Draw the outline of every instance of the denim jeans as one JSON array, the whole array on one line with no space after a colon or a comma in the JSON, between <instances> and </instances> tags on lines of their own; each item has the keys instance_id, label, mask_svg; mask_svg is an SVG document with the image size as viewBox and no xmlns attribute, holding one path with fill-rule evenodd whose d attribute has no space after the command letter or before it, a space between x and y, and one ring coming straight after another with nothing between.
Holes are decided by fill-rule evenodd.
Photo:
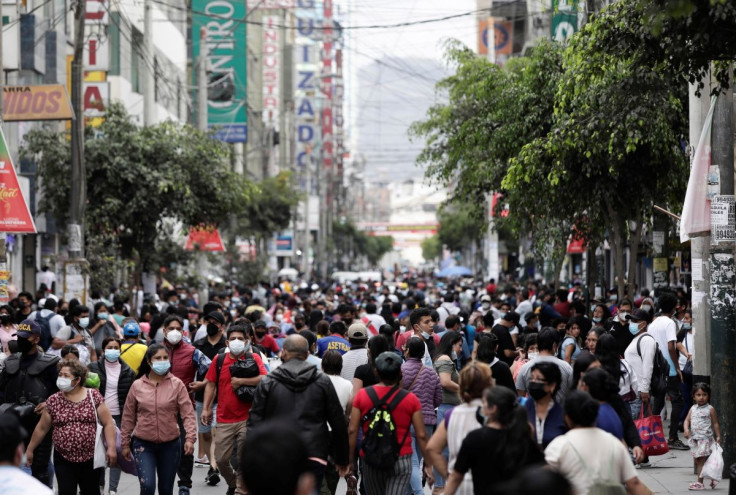
<instances>
[{"instance_id":1,"label":"denim jeans","mask_svg":"<svg viewBox=\"0 0 736 495\"><path fill-rule=\"evenodd\" d=\"M154 495L158 486L158 495L173 495L174 484L177 471L180 463L181 451L180 438L168 442L158 443L145 441L134 437L132 441L132 451L138 472L141 495ZM158 474L158 484L156 479Z\"/></svg>"},{"instance_id":2,"label":"denim jeans","mask_svg":"<svg viewBox=\"0 0 736 495\"><path fill-rule=\"evenodd\" d=\"M424 491L422 485L423 472L421 468L423 457L418 445L415 432L412 426L411 430L412 450L413 448L412 458L412 471L410 481L410 488L407 493L415 495L423 495ZM428 439L433 434L435 425L425 425L425 429Z\"/></svg>"},{"instance_id":3,"label":"denim jeans","mask_svg":"<svg viewBox=\"0 0 736 495\"><path fill-rule=\"evenodd\" d=\"M452 404L443 403L438 407L437 412L437 427L441 424L447 411L452 409L456 406ZM433 469L436 487L445 487L445 480L438 471ZM449 450L446 446L442 453L446 461L449 459Z\"/></svg>"},{"instance_id":4,"label":"denim jeans","mask_svg":"<svg viewBox=\"0 0 736 495\"><path fill-rule=\"evenodd\" d=\"M630 408L632 419L635 420L639 419L642 403L639 393L637 391L636 399L632 400L628 404Z\"/></svg>"},{"instance_id":5,"label":"denim jeans","mask_svg":"<svg viewBox=\"0 0 736 495\"><path fill-rule=\"evenodd\" d=\"M121 475L121 469L118 467L110 467L109 484L109 492L113 491L117 492L119 482ZM117 427L120 428L122 415L113 415L112 417L114 420ZM100 480L100 485L104 490L105 480L105 470L103 469L101 473Z\"/></svg>"}]
</instances>

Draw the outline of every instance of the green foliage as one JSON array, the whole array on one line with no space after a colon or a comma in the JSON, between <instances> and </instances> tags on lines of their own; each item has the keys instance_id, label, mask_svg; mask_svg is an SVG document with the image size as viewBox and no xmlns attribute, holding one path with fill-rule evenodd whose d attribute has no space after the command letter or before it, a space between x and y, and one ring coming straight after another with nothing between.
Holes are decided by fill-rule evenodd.
<instances>
[{"instance_id":1,"label":"green foliage","mask_svg":"<svg viewBox=\"0 0 736 495\"><path fill-rule=\"evenodd\" d=\"M338 221L333 223L332 249L334 252L335 263L342 269L347 269L354 264L355 258L364 257L372 267L377 265L381 258L386 254L393 250L394 239L390 236L370 236L358 230L352 221L348 220Z\"/></svg>"},{"instance_id":2,"label":"green foliage","mask_svg":"<svg viewBox=\"0 0 736 495\"><path fill-rule=\"evenodd\" d=\"M110 105L104 124L95 130L88 129L85 138L85 154L87 183L86 238L101 235L108 257L101 255L101 263L110 256L121 256L126 259L138 258L138 270L152 270L159 264L181 258L183 252L174 250L169 235L173 231L202 223L217 224L244 211L252 190L251 183L229 169L227 146L190 126L168 122L145 128L136 127L122 105ZM71 172L69 142L64 134L44 128L27 133L21 155L36 160L41 193L40 211L52 215L61 226L68 222Z\"/></svg>"},{"instance_id":3,"label":"green foliage","mask_svg":"<svg viewBox=\"0 0 736 495\"><path fill-rule=\"evenodd\" d=\"M288 227L293 216L294 210L301 198L294 188L292 174L288 172L280 172L277 176L265 179L256 184L256 188L252 193L252 198L243 207L243 213L238 220L238 229L240 233L261 236L267 236L284 229Z\"/></svg>"},{"instance_id":4,"label":"green foliage","mask_svg":"<svg viewBox=\"0 0 736 495\"><path fill-rule=\"evenodd\" d=\"M432 261L438 259L442 254L442 244L439 240L439 238L437 235L433 235L433 236L426 238L421 242L422 254L423 258L427 261Z\"/></svg>"},{"instance_id":5,"label":"green foliage","mask_svg":"<svg viewBox=\"0 0 736 495\"><path fill-rule=\"evenodd\" d=\"M479 209L477 203L462 202L458 201L444 203L438 211L438 218L439 226L437 236L439 242L453 252L459 252L484 236L487 230L487 224L482 214L483 210L481 202Z\"/></svg>"}]
</instances>

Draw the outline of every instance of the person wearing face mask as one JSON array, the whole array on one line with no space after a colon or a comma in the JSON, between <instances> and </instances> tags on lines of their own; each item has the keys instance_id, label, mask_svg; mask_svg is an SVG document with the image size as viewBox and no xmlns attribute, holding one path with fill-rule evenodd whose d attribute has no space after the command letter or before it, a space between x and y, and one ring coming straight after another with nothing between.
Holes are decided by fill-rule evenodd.
<instances>
[{"instance_id":1,"label":"person wearing face mask","mask_svg":"<svg viewBox=\"0 0 736 495\"><path fill-rule=\"evenodd\" d=\"M631 312L633 308L631 301L627 299L623 299L618 306L618 311L615 317L609 320L604 327L613 335L616 340L620 356L623 355L625 351L634 338L629 331L629 323L626 318Z\"/></svg>"},{"instance_id":2,"label":"person wearing face mask","mask_svg":"<svg viewBox=\"0 0 736 495\"><path fill-rule=\"evenodd\" d=\"M197 374L204 377L212 361L205 354L188 342L183 340L184 322L180 316L171 313L163 322L164 338L164 347L168 350L171 367L171 374L180 380L189 391L192 405L195 406L194 393L205 389L206 381L196 381ZM180 465L177 473L179 478L179 495L188 495L192 485L191 477L193 472L194 458L191 452L182 452ZM180 417L180 431L182 435L181 444L185 444L183 423Z\"/></svg>"},{"instance_id":3,"label":"person wearing face mask","mask_svg":"<svg viewBox=\"0 0 736 495\"><path fill-rule=\"evenodd\" d=\"M106 337L101 344L104 359L90 364L89 371L97 374L100 380L99 392L105 397L105 402L116 425L120 429L124 405L130 389L135 379L135 373L121 358L121 344L115 337ZM110 467L108 495L116 495L121 472L120 467ZM104 470L100 480L100 486L104 490Z\"/></svg>"},{"instance_id":4,"label":"person wearing face mask","mask_svg":"<svg viewBox=\"0 0 736 495\"><path fill-rule=\"evenodd\" d=\"M33 311L33 296L30 292L23 291L18 294L17 301L17 311L15 317L15 322L20 323L24 320L28 318Z\"/></svg>"},{"instance_id":5,"label":"person wearing face mask","mask_svg":"<svg viewBox=\"0 0 736 495\"><path fill-rule=\"evenodd\" d=\"M85 365L97 360L93 339L88 330L90 319L90 311L88 307L83 305L75 305L71 311L71 324L60 329L52 341L51 347L47 351L58 356L60 351L65 345L72 344L76 346L80 352L80 361Z\"/></svg>"},{"instance_id":6,"label":"person wearing face mask","mask_svg":"<svg viewBox=\"0 0 736 495\"><path fill-rule=\"evenodd\" d=\"M241 450L246 430L246 424L253 403L241 401L234 391L241 386L257 386L267 372L259 353L253 353L250 338L252 327L245 321L230 327L227 332L227 352L219 354L212 362L206 376L203 408L200 418L201 425L210 425L213 419L213 404L217 401L217 440L215 444L215 458L221 473L228 485L228 494L244 495L245 490L238 472L233 470L230 462L233 452ZM252 378L236 378L231 376L230 367L238 361L252 358L257 365L260 374Z\"/></svg>"},{"instance_id":7,"label":"person wearing face mask","mask_svg":"<svg viewBox=\"0 0 736 495\"><path fill-rule=\"evenodd\" d=\"M0 492L10 494L21 493L25 495L52 495L55 493L50 488L24 472L20 468L26 465L25 450L25 442L28 435L15 414L0 414L0 436L3 440L0 446L0 488Z\"/></svg>"},{"instance_id":8,"label":"person wearing face mask","mask_svg":"<svg viewBox=\"0 0 736 495\"><path fill-rule=\"evenodd\" d=\"M609 321L611 314L606 305L601 303L598 303L593 306L591 319L593 326L605 326Z\"/></svg>"},{"instance_id":9,"label":"person wearing face mask","mask_svg":"<svg viewBox=\"0 0 736 495\"><path fill-rule=\"evenodd\" d=\"M692 324L692 311L686 310L681 316L681 328L677 335L677 348L679 352L678 361L678 365L682 375L682 382L681 387L684 404L680 418L680 425L682 426L692 404L693 370L694 340Z\"/></svg>"},{"instance_id":10,"label":"person wearing face mask","mask_svg":"<svg viewBox=\"0 0 736 495\"><path fill-rule=\"evenodd\" d=\"M537 338L537 333L533 333L529 334L524 334L520 336L520 343L522 349L518 358L514 362L510 369L514 382L514 384L522 367L531 360L535 359L538 355Z\"/></svg>"},{"instance_id":11,"label":"person wearing face mask","mask_svg":"<svg viewBox=\"0 0 736 495\"><path fill-rule=\"evenodd\" d=\"M157 488L160 495L172 495L176 476L182 454L192 456L196 437L196 418L189 393L184 383L170 372L171 368L169 349L159 344L154 344L149 347L136 380L130 390L124 407L121 431L122 456L127 460L135 460L140 486L140 495L154 495Z\"/></svg>"},{"instance_id":12,"label":"person wearing face mask","mask_svg":"<svg viewBox=\"0 0 736 495\"><path fill-rule=\"evenodd\" d=\"M558 367L552 363L544 362L537 362L532 365L528 389L529 398L525 403L528 421L532 425L534 433L533 437L540 448L544 449L555 438L565 433L567 429L564 420L563 410L561 404L555 400L555 395L561 386L562 376Z\"/></svg>"},{"instance_id":13,"label":"person wearing face mask","mask_svg":"<svg viewBox=\"0 0 736 495\"><path fill-rule=\"evenodd\" d=\"M640 408L648 408L650 401L650 388L655 356L658 346L655 338L642 338L647 335L648 323L648 314L640 309L635 309L628 317L629 331L633 339L624 353L624 358L631 368L637 380L636 385L636 399L630 402L632 418L640 418Z\"/></svg>"},{"instance_id":14,"label":"person wearing face mask","mask_svg":"<svg viewBox=\"0 0 736 495\"><path fill-rule=\"evenodd\" d=\"M39 346L41 331L40 326L34 320L25 320L18 325L18 330L15 335L16 351L5 360L5 366L0 375L0 391L5 392L2 396L0 410L10 409L19 415L23 427L28 431L33 431L39 420L38 414L44 409L47 398L57 391L56 380L58 375L56 366L60 357L43 352ZM46 485L51 486L48 467L52 448L51 435L47 435L39 443L31 468L33 476Z\"/></svg>"},{"instance_id":15,"label":"person wearing face mask","mask_svg":"<svg viewBox=\"0 0 736 495\"><path fill-rule=\"evenodd\" d=\"M551 327L545 327L538 333L537 340L538 355L522 366L516 379L516 389L520 396L525 396L528 391L532 367L537 363L546 362L550 363L558 367L562 378L561 385L558 389L555 400L559 403L563 403L572 383L573 369L568 363L555 357L557 342L557 333L555 329Z\"/></svg>"},{"instance_id":16,"label":"person wearing face mask","mask_svg":"<svg viewBox=\"0 0 736 495\"><path fill-rule=\"evenodd\" d=\"M54 464L59 495L75 495L79 492L84 495L100 494L99 481L104 468L94 468L94 461L97 423L101 424L107 441L106 464L113 465L117 462L115 424L101 394L97 390L84 388L88 370L77 360L64 360L59 363L59 370L56 384L59 391L48 398L40 420L34 431L26 452L27 463L32 463L35 455L35 450L53 427Z\"/></svg>"},{"instance_id":17,"label":"person wearing face mask","mask_svg":"<svg viewBox=\"0 0 736 495\"><path fill-rule=\"evenodd\" d=\"M58 333L58 331L66 325L63 316L56 313L58 303L54 297L50 296L43 301L39 301L40 309L31 313L28 318L37 321L41 327L42 331L42 338L40 344L43 350L47 350L51 345L53 339Z\"/></svg>"},{"instance_id":18,"label":"person wearing face mask","mask_svg":"<svg viewBox=\"0 0 736 495\"><path fill-rule=\"evenodd\" d=\"M213 301L211 301L205 304L202 312L203 318L202 323L196 331L192 340L194 342L204 339L207 335L207 327L213 319L215 323L225 326L224 310L220 304ZM215 311L219 316L214 315Z\"/></svg>"},{"instance_id":19,"label":"person wearing face mask","mask_svg":"<svg viewBox=\"0 0 736 495\"><path fill-rule=\"evenodd\" d=\"M17 326L14 321L13 315L14 311L12 307L8 305L0 306L0 351L6 354L10 354L8 343L12 340L17 339L14 336L17 330Z\"/></svg>"},{"instance_id":20,"label":"person wearing face mask","mask_svg":"<svg viewBox=\"0 0 736 495\"><path fill-rule=\"evenodd\" d=\"M111 317L107 307L104 302L99 302L94 305L93 311L94 317L90 322L88 329L93 338L95 349L99 352L102 348L102 342L109 337L119 337L122 333L115 319Z\"/></svg>"},{"instance_id":21,"label":"person wearing face mask","mask_svg":"<svg viewBox=\"0 0 736 495\"><path fill-rule=\"evenodd\" d=\"M276 356L280 352L280 348L272 336L268 334L268 326L266 322L262 320L258 320L253 324L254 336L254 344L260 347L265 352L268 357Z\"/></svg>"},{"instance_id":22,"label":"person wearing face mask","mask_svg":"<svg viewBox=\"0 0 736 495\"><path fill-rule=\"evenodd\" d=\"M210 465L205 479L208 484L213 486L219 483L220 477L215 461L213 440L215 433L217 404L213 404L213 422L207 425L201 423L201 416L203 408L205 389L195 392L195 406L198 426L199 448L198 454L195 458L195 465ZM212 316L209 320L206 331L208 335L192 344L214 362L217 355L223 353L227 347L227 342L221 325L217 323L216 317ZM198 375L198 380L205 380L205 375ZM215 314L221 315L216 311Z\"/></svg>"}]
</instances>

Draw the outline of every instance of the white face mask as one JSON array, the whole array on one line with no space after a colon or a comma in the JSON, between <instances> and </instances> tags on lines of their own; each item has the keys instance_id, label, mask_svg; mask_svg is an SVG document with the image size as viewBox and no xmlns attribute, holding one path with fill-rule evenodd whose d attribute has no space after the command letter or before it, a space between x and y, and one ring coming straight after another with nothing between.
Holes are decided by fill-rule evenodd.
<instances>
[{"instance_id":1,"label":"white face mask","mask_svg":"<svg viewBox=\"0 0 736 495\"><path fill-rule=\"evenodd\" d=\"M72 378L58 377L56 383L58 389L63 392L69 392L76 387L72 384Z\"/></svg>"},{"instance_id":2,"label":"white face mask","mask_svg":"<svg viewBox=\"0 0 736 495\"><path fill-rule=\"evenodd\" d=\"M179 330L170 330L166 336L167 341L171 344L174 345L178 344L182 339L183 335L182 334Z\"/></svg>"},{"instance_id":3,"label":"white face mask","mask_svg":"<svg viewBox=\"0 0 736 495\"><path fill-rule=\"evenodd\" d=\"M625 322L626 318L627 315L628 317L628 313L626 312L619 312L617 316L619 322Z\"/></svg>"},{"instance_id":4,"label":"white face mask","mask_svg":"<svg viewBox=\"0 0 736 495\"><path fill-rule=\"evenodd\" d=\"M641 305L641 309L648 312L651 311L652 308L651 305L648 305L644 304L646 305Z\"/></svg>"},{"instance_id":5,"label":"white face mask","mask_svg":"<svg viewBox=\"0 0 736 495\"><path fill-rule=\"evenodd\" d=\"M242 354L247 350L245 342L240 340L234 340L228 342L228 346L230 350L231 354L238 356ZM250 345L248 342L248 349Z\"/></svg>"},{"instance_id":6,"label":"white face mask","mask_svg":"<svg viewBox=\"0 0 736 495\"><path fill-rule=\"evenodd\" d=\"M529 360L533 360L537 358L538 356L538 352L529 352L527 355L527 356Z\"/></svg>"},{"instance_id":7,"label":"white face mask","mask_svg":"<svg viewBox=\"0 0 736 495\"><path fill-rule=\"evenodd\" d=\"M85 329L88 327L89 323L89 317L83 317L85 318L80 318L79 322L79 326L84 329Z\"/></svg>"}]
</instances>

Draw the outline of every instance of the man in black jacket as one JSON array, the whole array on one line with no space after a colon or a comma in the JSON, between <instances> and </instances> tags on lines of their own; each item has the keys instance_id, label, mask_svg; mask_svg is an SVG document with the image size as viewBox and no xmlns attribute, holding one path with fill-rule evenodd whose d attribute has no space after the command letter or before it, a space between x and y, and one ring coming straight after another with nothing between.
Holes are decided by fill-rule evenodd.
<instances>
[{"instance_id":1,"label":"man in black jacket","mask_svg":"<svg viewBox=\"0 0 736 495\"><path fill-rule=\"evenodd\" d=\"M340 476L348 475L348 437L344 411L341 407L333 385L327 376L320 373L315 366L306 362L309 351L307 339L299 335L291 335L284 341L282 353L283 364L261 380L256 390L248 421L249 431L257 430L260 424L272 419L282 419L298 426L308 450L310 468L316 479L315 486L320 487L329 455L333 454Z\"/></svg>"}]
</instances>

